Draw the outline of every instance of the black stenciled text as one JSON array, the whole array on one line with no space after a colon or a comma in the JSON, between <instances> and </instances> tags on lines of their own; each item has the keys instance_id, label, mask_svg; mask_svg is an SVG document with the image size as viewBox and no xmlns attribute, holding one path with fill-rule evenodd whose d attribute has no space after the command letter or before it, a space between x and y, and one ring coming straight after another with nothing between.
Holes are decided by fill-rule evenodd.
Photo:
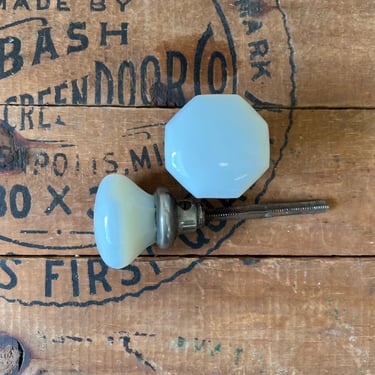
<instances>
[{"instance_id":1,"label":"black stenciled text","mask_svg":"<svg viewBox=\"0 0 375 375\"><path fill-rule=\"evenodd\" d=\"M51 10L62 12L70 12L75 1L69 0L0 0L0 12L3 11L38 11L43 12ZM88 6L87 10L89 10L92 12L101 12L106 11L109 6L115 6L116 11L125 12L127 5L131 3L132 0L90 0L86 2Z\"/></svg>"},{"instance_id":2,"label":"black stenciled text","mask_svg":"<svg viewBox=\"0 0 375 375\"><path fill-rule=\"evenodd\" d=\"M52 60L56 60L63 56L82 52L88 49L90 42L88 35L90 30L87 30L87 26L86 22L71 22L66 31L65 48L60 35L57 35L53 28L48 25L48 20L43 20L48 26L37 29L37 37L34 43L31 37L27 42L33 52L31 52L32 60L28 60L24 53L25 45L26 41L19 38L15 35L9 35L10 30L7 30L8 36L0 38L0 80L13 76L21 71L27 63L32 66L36 66L45 61ZM108 22L100 22L98 30L94 29L100 34L96 37L101 48L107 46L111 43L116 43L116 45L125 46L128 44L128 22L122 22L118 25L114 26L109 25ZM55 43L57 38L60 44Z\"/></svg>"}]
</instances>

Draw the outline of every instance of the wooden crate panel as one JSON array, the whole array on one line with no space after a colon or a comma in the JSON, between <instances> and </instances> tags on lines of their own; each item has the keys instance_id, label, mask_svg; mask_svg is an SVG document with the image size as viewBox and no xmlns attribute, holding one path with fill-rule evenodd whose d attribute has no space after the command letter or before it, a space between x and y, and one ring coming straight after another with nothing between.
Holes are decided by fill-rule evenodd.
<instances>
[{"instance_id":1,"label":"wooden crate panel","mask_svg":"<svg viewBox=\"0 0 375 375\"><path fill-rule=\"evenodd\" d=\"M107 270L93 258L71 259L67 258L39 259L4 259L0 264L0 331L18 340L24 346L23 358L26 374L93 374L149 374L260 374L371 374L374 367L374 290L374 262L370 259L256 259L252 258L210 259L195 258L175 260L162 260L151 266L149 262L136 262L132 267L122 271ZM8 357L0 356L0 367L13 364L20 347L10 350L11 343L0 336L0 353L8 353Z\"/></svg>"},{"instance_id":2,"label":"wooden crate panel","mask_svg":"<svg viewBox=\"0 0 375 375\"><path fill-rule=\"evenodd\" d=\"M374 350L374 212L375 76L373 72L374 50L375 3L370 1L236 0L153 0L0 0L0 374L257 374L302 375L306 374L369 375L375 373ZM179 237L168 252L151 247L123 271L108 269L99 259L92 230L93 206L97 185L107 173L124 173L151 194L157 186L166 186L179 199L188 195L165 170L163 147L164 126L176 110L196 94L238 93L257 109L270 125L271 166L262 178L237 201L209 200L203 204L219 206L325 198L333 208L324 215L282 218L243 222L211 223L194 234Z\"/></svg>"},{"instance_id":3,"label":"wooden crate panel","mask_svg":"<svg viewBox=\"0 0 375 375\"><path fill-rule=\"evenodd\" d=\"M271 166L264 176L236 204L250 204L256 201L268 202L325 198L332 206L332 210L325 215L282 218L241 223L214 223L193 235L180 237L171 253L154 250L159 254L207 254L217 250L218 254L287 255L342 255L346 254L371 255L374 249L374 194L374 111L366 110L287 110L276 112L262 110L261 114L270 124ZM2 224L0 251L4 254L11 252L17 254L96 254L95 243L92 231L92 209L97 185L106 174L113 172L126 174L151 194L159 186L167 186L178 199L186 198L186 193L167 173L164 166L163 143L164 125L176 110L149 109L89 108L48 107L44 111L46 120L53 124L49 130L34 128L19 132L26 138L39 141L26 143L25 154L19 154L26 168L5 172L1 185L1 201L0 220ZM220 205L229 203L211 200L210 204ZM64 124L56 124L56 119Z\"/></svg>"},{"instance_id":4,"label":"wooden crate panel","mask_svg":"<svg viewBox=\"0 0 375 375\"><path fill-rule=\"evenodd\" d=\"M252 104L263 106L318 106L331 107L374 106L374 80L370 62L374 60L374 49L371 36L374 25L374 7L371 2L355 1L341 1L334 6L327 0L315 4L297 0L285 2L268 0L204 1L195 0L182 3L174 0L154 1L118 1L92 0L84 2L58 1L3 0L0 4L0 103L30 107L40 105L68 105L173 106L182 104L194 95L201 93L238 93L247 97Z\"/></svg>"}]
</instances>

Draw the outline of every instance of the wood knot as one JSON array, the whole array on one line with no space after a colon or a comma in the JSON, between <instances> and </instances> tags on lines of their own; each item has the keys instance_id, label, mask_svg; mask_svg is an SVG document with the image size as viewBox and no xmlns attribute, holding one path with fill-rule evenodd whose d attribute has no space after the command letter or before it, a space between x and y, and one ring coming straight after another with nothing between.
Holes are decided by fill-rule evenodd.
<instances>
[{"instance_id":1,"label":"wood knot","mask_svg":"<svg viewBox=\"0 0 375 375\"><path fill-rule=\"evenodd\" d=\"M0 120L0 174L4 175L25 172L26 168L27 160L27 150L28 142L12 128L7 124L4 121Z\"/></svg>"},{"instance_id":2,"label":"wood knot","mask_svg":"<svg viewBox=\"0 0 375 375\"><path fill-rule=\"evenodd\" d=\"M0 374L7 375L14 375L18 374L27 366L28 362L28 355L20 341L17 340L17 339L6 334L0 334Z\"/></svg>"}]
</instances>

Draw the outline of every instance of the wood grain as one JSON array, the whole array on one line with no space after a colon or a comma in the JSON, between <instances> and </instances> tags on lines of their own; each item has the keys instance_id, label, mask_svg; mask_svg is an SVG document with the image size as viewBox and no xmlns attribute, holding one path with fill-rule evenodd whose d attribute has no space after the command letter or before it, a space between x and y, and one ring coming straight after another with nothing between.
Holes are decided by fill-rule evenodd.
<instances>
[{"instance_id":1,"label":"wood grain","mask_svg":"<svg viewBox=\"0 0 375 375\"><path fill-rule=\"evenodd\" d=\"M367 375L374 373L374 242L375 78L373 73L375 10L374 2L357 0L307 2L300 0L125 1L95 0L77 2L69 0L33 1L0 0L0 215L0 374L258 374L301 375L310 374ZM171 250L149 249L124 271L109 270L98 257L92 230L93 204L98 183L107 173L124 173L151 194L157 186L166 186L179 199L188 194L165 172L163 150L164 125L184 103L197 94L238 93L264 116L270 126L271 168L240 200L228 202L213 200L204 204L219 205L326 198L333 208L325 215L270 219L248 222L214 223L189 236L180 236Z\"/></svg>"},{"instance_id":2,"label":"wood grain","mask_svg":"<svg viewBox=\"0 0 375 375\"><path fill-rule=\"evenodd\" d=\"M291 201L324 198L332 205L331 211L325 215L251 221L238 225L232 222L210 225L197 235L183 236L169 252L154 249L159 255L178 254L205 254L215 249L215 254L266 255L372 255L374 251L374 197L373 193L374 173L375 112L371 110L294 110L290 121L290 111L272 112L264 110L260 112L269 124L271 144L271 167L252 189L237 204L250 204L260 198L262 202ZM28 162L25 172L5 177L1 185L6 193L4 200L7 210L0 219L4 224L2 253L29 254L95 254L92 220L88 214L94 203L93 189L108 172L126 173L146 191L153 193L157 186L167 186L179 200L187 195L165 170L163 152L164 125L174 114L175 110L157 109L81 108L49 107L44 110L46 121L58 118L66 125L55 125L48 131L36 128L22 132L25 138L41 141L40 147L28 146ZM26 186L31 196L30 212L23 219L15 216L10 207L10 194L14 186ZM65 187L66 195L53 206L51 211L46 210L55 200L52 193L63 195ZM23 210L22 193L18 193L18 211ZM224 204L211 199L211 204L218 205ZM91 135L87 138L87 126ZM60 141L51 144L49 140Z\"/></svg>"},{"instance_id":3,"label":"wood grain","mask_svg":"<svg viewBox=\"0 0 375 375\"><path fill-rule=\"evenodd\" d=\"M261 102L291 106L290 91L297 85L298 98L296 102L299 106L348 107L374 107L374 78L371 72L371 62L375 57L372 35L375 8L371 1L341 1L333 7L329 0L308 4L299 0L284 2L267 0L263 1L190 1L188 5L171 0L165 0L162 5L150 0L129 3L121 13L119 3L114 1L64 2L69 11L57 11L57 2L51 1L49 9L37 10L36 3L30 3L30 10L20 6L13 10L16 1L8 0L6 10L0 8L1 19L0 38L12 38L12 43L5 44L6 52L18 51L15 40L20 40L19 54L22 58L22 67L2 80L0 88L0 104L15 96L12 104L22 104L21 94L30 94L34 103L65 104L81 104L72 97L73 87L82 88L84 80L87 85L87 99L82 103L92 105L151 105L151 85L159 80L153 71L160 69L160 82L168 86L168 78L177 83L181 77L183 97L187 100L195 94L210 92L208 73L212 54L217 51L212 76L213 87L220 91L222 80L221 61L225 60L226 80L223 92L232 93L237 79L237 90L242 96L248 91ZM100 85L97 77L103 64L112 75L114 88L112 100L107 100L106 83L103 74L100 101L95 93ZM119 86L119 68L124 61L130 62L135 72L135 101L131 100L129 68L125 68L123 84ZM128 24L124 42L120 35L103 37L103 32L121 30L121 23ZM93 11L93 3L106 3L106 9ZM12 58L5 60L5 71L12 71ZM200 75L196 78L194 70L198 60ZM14 26L7 26L26 19L34 20ZM24 97L24 103L29 103L30 97ZM123 101L117 94L123 92ZM200 44L202 54L197 53ZM186 72L180 65L186 65ZM42 49L37 49L38 41ZM142 79L142 68L145 73Z\"/></svg>"},{"instance_id":4,"label":"wood grain","mask_svg":"<svg viewBox=\"0 0 375 375\"><path fill-rule=\"evenodd\" d=\"M371 312L374 308L374 263L371 258L323 259L272 259L236 258L227 259L205 259L199 258L162 260L157 263L160 273L153 273L148 262L136 261L132 271L108 271L104 278L112 289L105 291L101 282L86 275L90 259L77 259L80 288L80 294L73 298L70 260L66 258L52 259L20 259L18 265L8 259L7 264L17 275L17 284L13 290L1 290L0 330L20 339L30 355L27 374L37 374L44 370L54 374L92 373L135 374L141 373L170 374L212 373L223 374L309 374L316 373L345 374L370 374L374 366L374 320ZM51 269L59 278L49 281L52 285L52 297L45 296L47 262L54 264ZM131 284L136 270L141 279L133 285L124 285L124 280ZM95 293L89 291L92 282L96 285ZM57 260L64 260L65 266L57 265ZM96 263L95 271L101 270Z\"/></svg>"}]
</instances>

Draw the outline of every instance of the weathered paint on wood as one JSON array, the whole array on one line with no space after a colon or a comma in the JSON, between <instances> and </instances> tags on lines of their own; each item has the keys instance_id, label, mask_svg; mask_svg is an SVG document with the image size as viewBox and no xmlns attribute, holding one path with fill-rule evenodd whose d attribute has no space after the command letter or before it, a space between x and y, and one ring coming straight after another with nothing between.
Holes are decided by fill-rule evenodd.
<instances>
[{"instance_id":1,"label":"weathered paint on wood","mask_svg":"<svg viewBox=\"0 0 375 375\"><path fill-rule=\"evenodd\" d=\"M27 374L45 373L60 374L66 373L161 374L229 374L371 374L374 367L374 319L371 313L374 309L374 263L371 258L317 259L262 259L233 257L229 259L200 258L161 260L157 261L158 273L153 272L149 262L139 261L125 271L102 270L101 265L91 258L73 259L64 258L7 260L0 270L0 282L7 283L11 269L18 280L10 290L0 289L0 330L20 340L28 354ZM73 282L71 261L76 262L79 277ZM79 283L79 290L72 286Z\"/></svg>"},{"instance_id":2,"label":"weathered paint on wood","mask_svg":"<svg viewBox=\"0 0 375 375\"><path fill-rule=\"evenodd\" d=\"M196 0L183 3L174 0L154 1L112 1L96 0L76 2L68 1L30 1L3 0L0 5L0 44L2 52L0 56L0 102L19 105L26 104L136 105L140 106L152 104L152 85L161 82L169 88L153 105L178 105L198 93L238 91L256 104L293 106L356 107L374 107L374 79L370 65L375 55L372 34L375 25L374 6L371 1L340 1L333 4L327 0L312 4L297 0L285 2L277 0L202 1Z\"/></svg>"},{"instance_id":3,"label":"weathered paint on wood","mask_svg":"<svg viewBox=\"0 0 375 375\"><path fill-rule=\"evenodd\" d=\"M256 201L268 202L325 198L332 206L332 210L325 215L260 220L243 223L214 223L195 234L181 237L170 252L155 250L158 254L214 254L291 255L372 255L374 250L374 169L375 112L371 110L301 110L274 112L262 110L261 113L270 125L271 165L268 171L245 196L233 204L250 204ZM176 110L157 109L81 108L50 107L45 109L46 119L59 119L65 125L55 125L47 132L40 129L25 130L21 133L26 138L40 141L36 148L31 142L25 147L28 153L26 171L3 177L1 187L2 241L1 252L21 254L96 254L92 223L92 211L96 186L107 173L116 172L126 174L151 194L159 185L168 187L176 197L181 198L187 195L168 174L164 167L163 144L164 125ZM225 203L211 200L210 204L220 205Z\"/></svg>"},{"instance_id":4,"label":"weathered paint on wood","mask_svg":"<svg viewBox=\"0 0 375 375\"><path fill-rule=\"evenodd\" d=\"M117 373L204 374L374 374L373 320L374 186L374 76L371 63L374 59L374 4L370 1L317 2L268 0L154 1L111 0L65 1L0 0L0 116L3 120L0 131L0 373L22 370L26 374ZM159 185L167 186L179 199L187 195L163 169L163 126L184 102L200 93L239 93L255 106L270 124L271 166L262 179L237 202L209 202L214 205L324 198L334 207L325 215L209 225L195 235L179 238L170 252L151 249L124 271L108 270L98 259L92 232L92 207L97 185L103 176L114 171L126 174L151 193ZM349 257L327 258L330 254Z\"/></svg>"}]
</instances>

